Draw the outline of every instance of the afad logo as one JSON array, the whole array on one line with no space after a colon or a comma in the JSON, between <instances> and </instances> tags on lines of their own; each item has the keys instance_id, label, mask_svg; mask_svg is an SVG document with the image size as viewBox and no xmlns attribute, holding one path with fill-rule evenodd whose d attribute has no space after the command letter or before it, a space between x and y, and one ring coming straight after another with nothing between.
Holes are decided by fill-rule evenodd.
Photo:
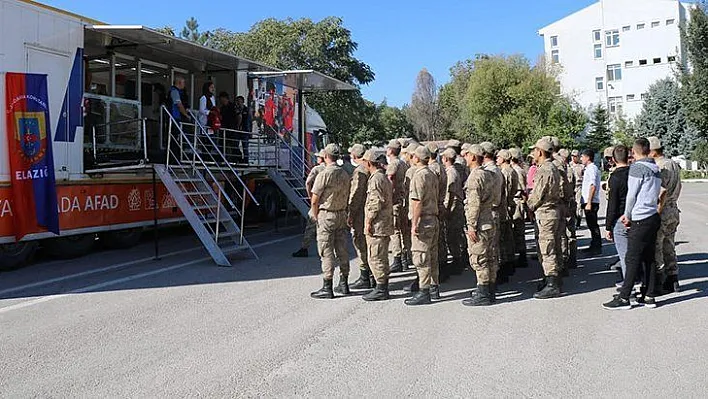
<instances>
[{"instance_id":1,"label":"afad logo","mask_svg":"<svg viewBox=\"0 0 708 399\"><path fill-rule=\"evenodd\" d=\"M15 138L19 145L19 153L23 160L31 165L36 164L44 158L46 151L46 138L47 134L46 129L45 112L28 112L20 111L14 112L14 116L16 127L16 133Z\"/></svg>"}]
</instances>

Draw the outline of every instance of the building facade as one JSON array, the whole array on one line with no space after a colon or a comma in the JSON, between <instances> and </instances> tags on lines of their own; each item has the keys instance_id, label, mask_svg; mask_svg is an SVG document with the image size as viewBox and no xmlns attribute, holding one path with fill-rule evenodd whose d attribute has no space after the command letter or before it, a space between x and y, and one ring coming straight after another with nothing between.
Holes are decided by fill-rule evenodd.
<instances>
[{"instance_id":1,"label":"building facade","mask_svg":"<svg viewBox=\"0 0 708 399\"><path fill-rule=\"evenodd\" d=\"M600 0L600 1L543 28L538 32L544 41L545 54L548 61L558 67L558 76L563 94L572 97L584 108L589 110L598 104L602 104L615 116L620 114L631 119L640 114L649 86L658 80L673 75L679 68L684 50L681 41L680 26L687 21L690 4L674 0Z\"/></svg>"}]
</instances>

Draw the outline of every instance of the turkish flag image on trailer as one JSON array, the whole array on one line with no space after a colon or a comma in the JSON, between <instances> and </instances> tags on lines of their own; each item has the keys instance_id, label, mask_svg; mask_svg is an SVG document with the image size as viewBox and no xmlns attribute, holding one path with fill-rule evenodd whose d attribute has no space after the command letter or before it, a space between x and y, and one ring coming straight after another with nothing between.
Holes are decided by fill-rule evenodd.
<instances>
[{"instance_id":1,"label":"turkish flag image on trailer","mask_svg":"<svg viewBox=\"0 0 708 399\"><path fill-rule=\"evenodd\" d=\"M15 239L20 241L25 235L39 231L48 231L59 235L59 225L57 201L48 102L47 75L18 73L6 73L6 128L8 141L12 194L14 202L13 222Z\"/></svg>"}]
</instances>

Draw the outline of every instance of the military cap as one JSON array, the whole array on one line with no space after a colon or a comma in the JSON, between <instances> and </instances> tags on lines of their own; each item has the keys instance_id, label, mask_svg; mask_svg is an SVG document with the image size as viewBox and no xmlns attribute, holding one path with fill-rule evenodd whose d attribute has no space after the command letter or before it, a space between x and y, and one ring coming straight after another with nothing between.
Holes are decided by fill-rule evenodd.
<instances>
[{"instance_id":1,"label":"military cap","mask_svg":"<svg viewBox=\"0 0 708 399\"><path fill-rule=\"evenodd\" d=\"M490 154L494 154L496 151L496 149L493 143L486 141L488 142L483 142L479 144L483 151Z\"/></svg>"},{"instance_id":2,"label":"military cap","mask_svg":"<svg viewBox=\"0 0 708 399\"><path fill-rule=\"evenodd\" d=\"M421 145L416 142L411 142L406 148L406 152L409 154L413 155L414 154L416 149L421 146Z\"/></svg>"},{"instance_id":3,"label":"military cap","mask_svg":"<svg viewBox=\"0 0 708 399\"><path fill-rule=\"evenodd\" d=\"M439 148L437 144L430 142L432 143L428 143L426 147L428 148L431 153L431 156L436 156L439 150Z\"/></svg>"},{"instance_id":4,"label":"military cap","mask_svg":"<svg viewBox=\"0 0 708 399\"><path fill-rule=\"evenodd\" d=\"M425 146L417 146L419 147L415 148L414 155L421 160L426 160L431 158L431 153L429 149Z\"/></svg>"},{"instance_id":5,"label":"military cap","mask_svg":"<svg viewBox=\"0 0 708 399\"><path fill-rule=\"evenodd\" d=\"M462 144L461 143L460 141L455 139L452 139L448 141L446 145L446 148L460 148Z\"/></svg>"},{"instance_id":6,"label":"military cap","mask_svg":"<svg viewBox=\"0 0 708 399\"><path fill-rule=\"evenodd\" d=\"M569 157L570 153L567 149L560 149L558 153L563 159L567 159Z\"/></svg>"},{"instance_id":7,"label":"military cap","mask_svg":"<svg viewBox=\"0 0 708 399\"><path fill-rule=\"evenodd\" d=\"M510 154L512 159L521 160L523 157L521 149L517 148L512 148L508 150Z\"/></svg>"},{"instance_id":8,"label":"military cap","mask_svg":"<svg viewBox=\"0 0 708 399\"><path fill-rule=\"evenodd\" d=\"M578 156L580 155L578 150L572 150L571 155L572 156Z\"/></svg>"},{"instance_id":9,"label":"military cap","mask_svg":"<svg viewBox=\"0 0 708 399\"><path fill-rule=\"evenodd\" d=\"M399 138L397 139L401 145L402 148L404 148L408 146L411 141L411 139L409 138Z\"/></svg>"},{"instance_id":10,"label":"military cap","mask_svg":"<svg viewBox=\"0 0 708 399\"><path fill-rule=\"evenodd\" d=\"M473 144L467 143L463 143L461 146L461 150L464 150L470 147Z\"/></svg>"},{"instance_id":11,"label":"military cap","mask_svg":"<svg viewBox=\"0 0 708 399\"><path fill-rule=\"evenodd\" d=\"M553 144L549 137L546 136L541 138L532 146L530 146L530 149L534 149L537 148L547 152L549 152L553 151Z\"/></svg>"},{"instance_id":12,"label":"military cap","mask_svg":"<svg viewBox=\"0 0 708 399\"><path fill-rule=\"evenodd\" d=\"M362 159L371 162L379 163L382 164L386 162L386 158L384 153L372 149L370 149L366 151L362 157Z\"/></svg>"},{"instance_id":13,"label":"military cap","mask_svg":"<svg viewBox=\"0 0 708 399\"><path fill-rule=\"evenodd\" d=\"M317 157L322 158L324 159L325 157L325 150L323 149L319 151L316 155Z\"/></svg>"},{"instance_id":14,"label":"military cap","mask_svg":"<svg viewBox=\"0 0 708 399\"><path fill-rule=\"evenodd\" d=\"M327 156L328 155L335 157L340 157L341 155L341 148L336 144L331 143L333 144L329 144L325 147L324 152Z\"/></svg>"},{"instance_id":15,"label":"military cap","mask_svg":"<svg viewBox=\"0 0 708 399\"><path fill-rule=\"evenodd\" d=\"M476 144L471 144L473 145L470 145L462 151L462 155L464 156L468 154L470 154L476 156L483 156L484 152L484 151L480 145Z\"/></svg>"},{"instance_id":16,"label":"military cap","mask_svg":"<svg viewBox=\"0 0 708 399\"><path fill-rule=\"evenodd\" d=\"M556 148L560 147L560 140L555 136L550 136L550 139L554 147Z\"/></svg>"},{"instance_id":17,"label":"military cap","mask_svg":"<svg viewBox=\"0 0 708 399\"><path fill-rule=\"evenodd\" d=\"M446 158L450 159L454 161L455 160L457 156L457 152L453 149L452 148L448 148L444 150L441 155Z\"/></svg>"},{"instance_id":18,"label":"military cap","mask_svg":"<svg viewBox=\"0 0 708 399\"><path fill-rule=\"evenodd\" d=\"M651 136L653 137L649 137L648 139L650 146L650 150L659 150L663 148L661 142L659 138L655 136Z\"/></svg>"},{"instance_id":19,"label":"military cap","mask_svg":"<svg viewBox=\"0 0 708 399\"><path fill-rule=\"evenodd\" d=\"M352 155L358 158L362 157L366 151L366 149L363 145L359 144L355 144L347 150Z\"/></svg>"},{"instance_id":20,"label":"military cap","mask_svg":"<svg viewBox=\"0 0 708 399\"><path fill-rule=\"evenodd\" d=\"M498 152L497 156L502 158L503 160L507 161L511 160L512 157L510 151L506 149L503 149Z\"/></svg>"},{"instance_id":21,"label":"military cap","mask_svg":"<svg viewBox=\"0 0 708 399\"><path fill-rule=\"evenodd\" d=\"M400 149L401 149L402 146L399 140L395 139L391 139L393 140L390 140L387 146L387 148Z\"/></svg>"},{"instance_id":22,"label":"military cap","mask_svg":"<svg viewBox=\"0 0 708 399\"><path fill-rule=\"evenodd\" d=\"M606 159L607 158L613 157L614 147L609 147L605 149L603 155Z\"/></svg>"}]
</instances>

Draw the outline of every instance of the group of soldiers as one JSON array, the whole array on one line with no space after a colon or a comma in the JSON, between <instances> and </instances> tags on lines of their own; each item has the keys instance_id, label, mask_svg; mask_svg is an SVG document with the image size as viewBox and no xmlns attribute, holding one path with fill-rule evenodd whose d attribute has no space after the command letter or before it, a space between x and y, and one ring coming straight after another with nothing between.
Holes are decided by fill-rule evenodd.
<instances>
[{"instance_id":1,"label":"group of soldiers","mask_svg":"<svg viewBox=\"0 0 708 399\"><path fill-rule=\"evenodd\" d=\"M483 306L495 303L496 286L506 283L517 268L527 267L525 229L527 219L534 223L538 256L544 270L544 279L534 297L541 299L557 297L561 292L561 279L576 262L576 176L570 163L570 152L561 148L557 138L543 137L533 146L531 155L537 167L533 190L529 194L526 189L526 168L521 148L498 149L491 143L470 144L451 139L442 149L435 143L421 144L410 139L392 139L383 151L356 144L349 149L352 163L357 165L350 175L337 161L343 154L338 145L331 144L318 154L318 166L314 167L306 182L312 205L305 238L316 236L323 275L323 287L310 296L322 299L334 298L335 294L348 295L351 289L373 289L362 297L367 301L389 300L389 276L415 267L417 279L404 290L415 294L404 302L408 305L427 304L440 297L440 283L470 267L477 274L477 287L462 304L470 306ZM360 276L350 287L347 236L350 231L360 263ZM294 256L306 256L307 241ZM340 274L339 284L335 287L333 280L337 266ZM389 265L389 251L393 256L393 263Z\"/></svg>"}]
</instances>

